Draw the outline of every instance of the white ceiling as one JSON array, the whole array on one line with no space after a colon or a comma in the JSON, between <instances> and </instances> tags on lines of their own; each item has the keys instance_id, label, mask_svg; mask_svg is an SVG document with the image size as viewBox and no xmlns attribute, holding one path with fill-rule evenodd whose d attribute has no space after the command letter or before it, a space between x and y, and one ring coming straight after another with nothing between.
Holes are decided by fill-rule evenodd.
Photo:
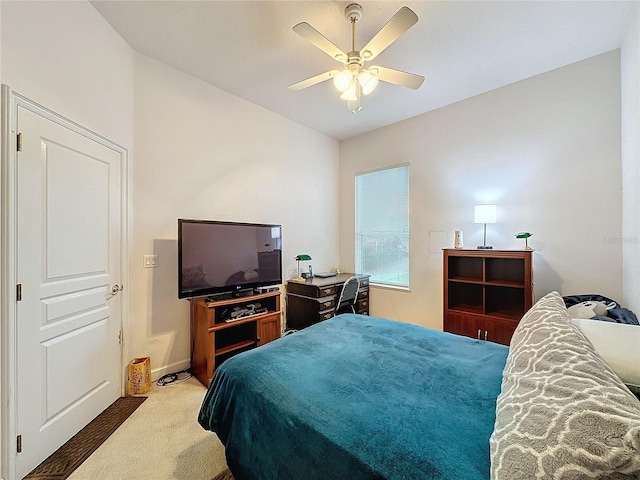
<instances>
[{"instance_id":1,"label":"white ceiling","mask_svg":"<svg viewBox=\"0 0 640 480\"><path fill-rule=\"evenodd\" d=\"M90 2L134 50L165 63L233 94L339 140L346 139L517 81L620 47L636 1L360 1L364 11L362 19L357 23L356 49L360 49L405 4L419 16L419 22L376 58L376 64L426 76L424 84L416 91L381 82L373 93L363 98L363 110L356 115L350 114L330 81L296 92L289 91L287 85L341 66L337 62L292 31L294 24L306 21L345 51L351 50L351 30L343 12L349 1L99 1Z\"/></svg>"}]
</instances>

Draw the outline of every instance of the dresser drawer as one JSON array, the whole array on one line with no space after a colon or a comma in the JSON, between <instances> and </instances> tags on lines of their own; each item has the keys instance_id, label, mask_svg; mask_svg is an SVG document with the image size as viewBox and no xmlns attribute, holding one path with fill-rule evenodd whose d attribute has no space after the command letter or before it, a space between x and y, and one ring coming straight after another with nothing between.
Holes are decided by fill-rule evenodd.
<instances>
[{"instance_id":1,"label":"dresser drawer","mask_svg":"<svg viewBox=\"0 0 640 480\"><path fill-rule=\"evenodd\" d=\"M340 290L340 285L335 285L317 286L312 284L299 282L288 282L287 287L287 292L294 294L308 297L319 298L338 294Z\"/></svg>"},{"instance_id":2,"label":"dresser drawer","mask_svg":"<svg viewBox=\"0 0 640 480\"><path fill-rule=\"evenodd\" d=\"M357 312L361 314L368 315L369 313L369 300L367 299L363 299L358 301L357 306Z\"/></svg>"},{"instance_id":3,"label":"dresser drawer","mask_svg":"<svg viewBox=\"0 0 640 480\"><path fill-rule=\"evenodd\" d=\"M331 285L331 286L322 287L317 290L318 292L318 296L322 297L336 295L338 294L340 290L339 286L335 285Z\"/></svg>"},{"instance_id":4,"label":"dresser drawer","mask_svg":"<svg viewBox=\"0 0 640 480\"><path fill-rule=\"evenodd\" d=\"M317 300L318 304L318 307L319 311L332 310L334 310L336 305L337 299L336 295L331 297L326 297L320 298Z\"/></svg>"},{"instance_id":5,"label":"dresser drawer","mask_svg":"<svg viewBox=\"0 0 640 480\"><path fill-rule=\"evenodd\" d=\"M322 321L327 320L335 316L335 313L332 309L331 311L323 312L319 314L318 321Z\"/></svg>"}]
</instances>

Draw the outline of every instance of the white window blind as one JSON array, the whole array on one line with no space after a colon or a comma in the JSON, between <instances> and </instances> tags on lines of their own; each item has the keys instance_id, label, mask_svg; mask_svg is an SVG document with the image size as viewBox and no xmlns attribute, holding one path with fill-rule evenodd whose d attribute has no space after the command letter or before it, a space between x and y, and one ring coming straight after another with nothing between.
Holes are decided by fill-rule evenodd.
<instances>
[{"instance_id":1,"label":"white window blind","mask_svg":"<svg viewBox=\"0 0 640 480\"><path fill-rule=\"evenodd\" d=\"M355 258L356 272L371 275L371 283L409 288L409 164L357 175L355 176L356 207Z\"/></svg>"}]
</instances>

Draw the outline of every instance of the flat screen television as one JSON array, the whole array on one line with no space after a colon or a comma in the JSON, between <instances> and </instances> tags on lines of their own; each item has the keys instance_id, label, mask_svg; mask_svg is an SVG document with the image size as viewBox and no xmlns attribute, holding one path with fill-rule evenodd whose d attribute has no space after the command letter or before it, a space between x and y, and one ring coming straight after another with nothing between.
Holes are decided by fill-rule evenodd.
<instances>
[{"instance_id":1,"label":"flat screen television","mask_svg":"<svg viewBox=\"0 0 640 480\"><path fill-rule=\"evenodd\" d=\"M282 261L281 250L282 244L281 225L243 223L201 220L178 219L178 298L189 298L224 293L236 294L259 287L282 284Z\"/></svg>"}]
</instances>

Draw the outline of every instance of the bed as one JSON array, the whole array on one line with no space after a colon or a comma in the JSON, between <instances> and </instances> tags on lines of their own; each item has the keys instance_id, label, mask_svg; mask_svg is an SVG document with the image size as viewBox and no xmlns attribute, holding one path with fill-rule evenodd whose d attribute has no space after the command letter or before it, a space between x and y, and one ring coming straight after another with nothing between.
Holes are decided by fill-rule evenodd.
<instances>
[{"instance_id":1,"label":"bed","mask_svg":"<svg viewBox=\"0 0 640 480\"><path fill-rule=\"evenodd\" d=\"M579 365L586 365L582 343L578 350L567 349L565 333L560 343L543 341L550 332L535 333L538 325L565 332L590 346L569 319L559 294L541 300L524 318L514 336L518 348L507 347L390 320L350 314L340 315L254 350L232 357L219 368L206 394L198 419L202 427L216 433L225 446L227 462L236 480L263 479L503 479L534 478L539 467L545 469L540 478L585 478L575 472L602 472L608 478L640 478L640 403L605 364L588 365L583 377L582 367L567 366L567 358L579 358ZM595 392L608 400L596 423L605 440L590 435L585 451L569 433L583 425L581 416L585 408L580 396L592 397ZM550 384L545 376L556 370L558 360L566 371ZM579 414L567 414L566 403L582 405ZM539 441L541 425L551 425L543 442ZM594 379L604 372L603 387ZM593 416L587 416L586 423L593 426ZM560 353L546 351L556 345ZM544 411L538 410L539 401L546 406ZM553 321L562 316L559 328ZM564 477L557 472L574 473ZM589 383L586 391L581 381Z\"/></svg>"}]
</instances>

